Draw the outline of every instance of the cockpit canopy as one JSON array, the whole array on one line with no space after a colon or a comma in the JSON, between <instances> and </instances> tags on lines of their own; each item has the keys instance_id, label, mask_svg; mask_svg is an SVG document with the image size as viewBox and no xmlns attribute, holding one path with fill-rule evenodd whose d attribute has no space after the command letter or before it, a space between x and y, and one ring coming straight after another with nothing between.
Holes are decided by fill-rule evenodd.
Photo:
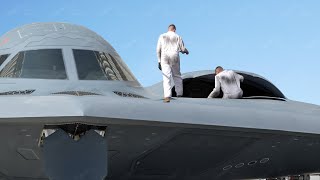
<instances>
[{"instance_id":1,"label":"cockpit canopy","mask_svg":"<svg viewBox=\"0 0 320 180\"><path fill-rule=\"evenodd\" d=\"M0 70L0 78L21 78L44 79L68 79L62 49L39 49L37 50L20 51ZM135 79L131 72L126 68L120 59L117 59L108 53L90 50L76 49L72 49L78 78L80 80L108 80L131 81L135 81ZM6 54L3 58L8 57Z\"/></svg>"},{"instance_id":2,"label":"cockpit canopy","mask_svg":"<svg viewBox=\"0 0 320 180\"><path fill-rule=\"evenodd\" d=\"M85 80L90 81L94 80L111 81L126 81L135 86L140 86L139 83L126 65L111 45L97 34L84 27L76 25L64 23L35 23L20 27L10 31L0 38L0 80L4 78L8 79L39 79L62 80Z\"/></svg>"}]
</instances>

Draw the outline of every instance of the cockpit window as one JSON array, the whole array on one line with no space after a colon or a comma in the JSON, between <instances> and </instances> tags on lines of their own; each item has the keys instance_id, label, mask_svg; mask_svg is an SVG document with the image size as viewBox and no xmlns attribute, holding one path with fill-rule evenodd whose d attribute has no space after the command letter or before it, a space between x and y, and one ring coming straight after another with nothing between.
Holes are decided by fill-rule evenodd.
<instances>
[{"instance_id":1,"label":"cockpit window","mask_svg":"<svg viewBox=\"0 0 320 180\"><path fill-rule=\"evenodd\" d=\"M78 78L81 80L108 80L131 81L137 81L132 74L125 65L119 57L112 56L112 55L107 53L95 51L87 50L73 50L75 60L78 73Z\"/></svg>"},{"instance_id":2,"label":"cockpit window","mask_svg":"<svg viewBox=\"0 0 320 180\"><path fill-rule=\"evenodd\" d=\"M9 55L10 54L3 54L5 55L0 55L0 67L5 60L6 60Z\"/></svg>"},{"instance_id":3,"label":"cockpit window","mask_svg":"<svg viewBox=\"0 0 320 180\"><path fill-rule=\"evenodd\" d=\"M13 78L25 78L48 79L67 79L67 77L61 49L44 49L40 50L36 50L22 51L15 55L11 61L2 69L0 73L0 77Z\"/></svg>"}]
</instances>

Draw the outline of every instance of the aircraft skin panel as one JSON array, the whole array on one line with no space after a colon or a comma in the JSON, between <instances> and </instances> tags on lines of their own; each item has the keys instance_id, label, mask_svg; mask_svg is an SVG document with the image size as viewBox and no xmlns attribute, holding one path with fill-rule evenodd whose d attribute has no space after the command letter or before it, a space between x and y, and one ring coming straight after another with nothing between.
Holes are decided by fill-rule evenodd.
<instances>
[{"instance_id":1,"label":"aircraft skin panel","mask_svg":"<svg viewBox=\"0 0 320 180\"><path fill-rule=\"evenodd\" d=\"M1 145L0 152L0 173L4 174L11 177L41 178L45 178L42 157L41 149L38 146L40 136L43 128L43 124L29 124L19 125L12 123L14 124L2 125L0 127L0 141ZM33 157L27 154L32 151Z\"/></svg>"},{"instance_id":2,"label":"aircraft skin panel","mask_svg":"<svg viewBox=\"0 0 320 180\"><path fill-rule=\"evenodd\" d=\"M115 119L125 119L132 120L133 124L143 121L156 123L154 122L181 124L204 125L213 126L236 127L275 130L293 132L309 133L320 134L320 130L317 128L320 124L318 120L320 113L315 105L314 110L308 111L302 108L296 110L294 102L292 104L293 108L290 108L291 102L276 102L280 105L287 105L284 109L278 109L272 108L275 104L261 103L257 103L252 100L203 100L203 103L193 104L192 100L179 100L174 100L169 104L165 104L160 100L155 100L117 97L113 98L96 96L88 97L50 96L34 96L31 98L27 96L17 97L10 97L1 97L0 103L5 105L0 108L0 123L36 122L51 123L49 124L80 122L88 123L107 124L109 123L99 119L94 122L86 121L86 118L81 118L78 120L71 118L64 119L63 117L96 117ZM51 122L49 117L61 117L59 118L52 118ZM304 122L299 120L304 118Z\"/></svg>"},{"instance_id":3,"label":"aircraft skin panel","mask_svg":"<svg viewBox=\"0 0 320 180\"><path fill-rule=\"evenodd\" d=\"M159 178L166 179L203 179L229 179L268 177L305 172L315 172L319 170L317 161L319 157L320 141L318 137L304 134L282 134L278 132L263 130L254 130L238 128L213 129L199 128L164 127L152 125L129 125L124 123L123 125L109 125L107 129L108 134L107 139L108 147L109 175L110 179L155 179ZM38 141L44 124L25 124L1 125L0 130L0 142L3 146L0 150L0 172L7 177L12 177L42 179L46 178L43 167L43 153ZM21 149L34 152L36 159L25 157L31 157L20 153ZM79 161L74 163L84 163L79 156ZM296 156L302 152L303 156Z\"/></svg>"},{"instance_id":4,"label":"aircraft skin panel","mask_svg":"<svg viewBox=\"0 0 320 180\"><path fill-rule=\"evenodd\" d=\"M6 170L0 171L8 176L38 178L45 178L43 171L42 153L38 144L42 128L46 125L54 125L80 123L98 125L106 125L108 130L109 161L110 167L109 176L126 179L179 179L183 177L187 179L226 179L280 176L287 173L314 172L318 170L315 160L318 156L320 145L317 129L317 115L315 110L295 112L287 106L298 106L293 102L272 102L266 101L261 110L253 100L245 100L241 102L243 109L234 106L237 100L231 104L222 100L212 101L204 100L203 103L185 105L189 100L179 99L172 102L169 107L160 100L140 99L128 99L120 97L101 99L101 97L44 96L20 97L3 97L0 101L7 102L7 106L1 109L2 118L0 118L2 143L10 149L3 149L2 156L11 158L1 161ZM18 151L22 149L34 152L37 158L28 160ZM287 105L286 110L272 111L267 108L269 103L273 106L278 103ZM18 162L24 166L30 167L30 169L16 168ZM14 104L16 113L10 115L9 110ZM293 157L305 152L303 159ZM227 113L231 111L238 111L238 115ZM306 119L303 124L299 124L299 119ZM274 169L276 167L284 170L279 171ZM256 106L251 109L245 106ZM123 105L133 107L128 109ZM179 166L183 169L174 169ZM11 107L10 102L15 102ZM167 166L168 162L171 166Z\"/></svg>"}]
</instances>

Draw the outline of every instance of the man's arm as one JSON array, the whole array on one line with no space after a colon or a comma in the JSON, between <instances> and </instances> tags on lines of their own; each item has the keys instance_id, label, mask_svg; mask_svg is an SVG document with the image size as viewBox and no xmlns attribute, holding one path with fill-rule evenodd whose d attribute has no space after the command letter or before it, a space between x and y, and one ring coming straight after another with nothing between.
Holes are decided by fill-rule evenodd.
<instances>
[{"instance_id":1,"label":"man's arm","mask_svg":"<svg viewBox=\"0 0 320 180\"><path fill-rule=\"evenodd\" d=\"M161 45L162 47L161 41L161 37L163 36L160 36L158 40L156 52L157 52L158 63L162 62L161 61L161 47L162 49Z\"/></svg>"},{"instance_id":2,"label":"man's arm","mask_svg":"<svg viewBox=\"0 0 320 180\"><path fill-rule=\"evenodd\" d=\"M209 94L208 98L215 98L219 96L220 92L221 85L219 80L217 76L215 76L215 87L211 93Z\"/></svg>"},{"instance_id":3,"label":"man's arm","mask_svg":"<svg viewBox=\"0 0 320 180\"><path fill-rule=\"evenodd\" d=\"M243 76L236 73L237 78L241 81L239 82L243 82L244 78Z\"/></svg>"},{"instance_id":4,"label":"man's arm","mask_svg":"<svg viewBox=\"0 0 320 180\"><path fill-rule=\"evenodd\" d=\"M189 52L187 49L186 47L185 49L184 43L181 37L179 37L179 46L180 52L184 54L185 52L188 56Z\"/></svg>"}]
</instances>

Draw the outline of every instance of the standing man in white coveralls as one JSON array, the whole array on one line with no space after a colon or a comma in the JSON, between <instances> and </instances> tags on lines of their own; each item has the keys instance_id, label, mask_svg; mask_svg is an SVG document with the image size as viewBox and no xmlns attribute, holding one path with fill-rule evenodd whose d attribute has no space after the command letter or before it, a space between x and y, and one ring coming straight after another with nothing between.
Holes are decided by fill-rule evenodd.
<instances>
[{"instance_id":1,"label":"standing man in white coveralls","mask_svg":"<svg viewBox=\"0 0 320 180\"><path fill-rule=\"evenodd\" d=\"M162 71L163 77L164 100L164 102L169 102L172 95L171 88L172 90L171 83L171 79L172 77L175 85L175 90L178 98L183 95L183 87L180 69L180 61L179 52L189 54L188 50L184 46L183 40L179 35L174 32L176 32L176 28L174 24L170 24L168 28L168 32L160 35L157 46L158 67Z\"/></svg>"},{"instance_id":2,"label":"standing man in white coveralls","mask_svg":"<svg viewBox=\"0 0 320 180\"><path fill-rule=\"evenodd\" d=\"M230 99L242 98L243 93L242 89L240 87L240 82L243 82L244 78L244 77L238 74L231 70L224 70L221 66L217 66L215 70L215 87L208 97L209 98L215 98L219 96L220 92L220 88L222 89L223 93L223 98Z\"/></svg>"}]
</instances>

